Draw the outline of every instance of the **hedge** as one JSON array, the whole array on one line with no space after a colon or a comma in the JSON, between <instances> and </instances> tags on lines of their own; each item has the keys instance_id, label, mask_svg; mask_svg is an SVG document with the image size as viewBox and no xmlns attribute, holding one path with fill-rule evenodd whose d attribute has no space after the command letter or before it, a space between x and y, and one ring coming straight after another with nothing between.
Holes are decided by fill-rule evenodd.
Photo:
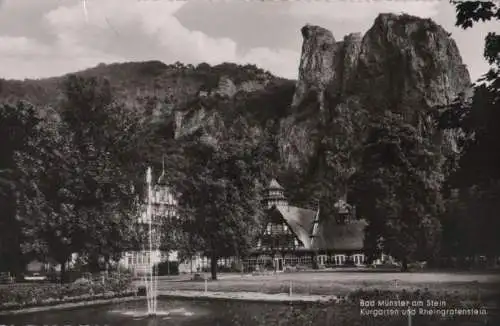
<instances>
[{"instance_id":1,"label":"hedge","mask_svg":"<svg viewBox=\"0 0 500 326\"><path fill-rule=\"evenodd\" d=\"M115 275L113 276L104 278L104 283L100 280L81 280L67 284L57 284L45 283L11 284L0 287L0 310L8 310L36 306L79 301L117 297L127 295L131 295L133 292L131 287L132 279L129 275Z\"/></svg>"}]
</instances>

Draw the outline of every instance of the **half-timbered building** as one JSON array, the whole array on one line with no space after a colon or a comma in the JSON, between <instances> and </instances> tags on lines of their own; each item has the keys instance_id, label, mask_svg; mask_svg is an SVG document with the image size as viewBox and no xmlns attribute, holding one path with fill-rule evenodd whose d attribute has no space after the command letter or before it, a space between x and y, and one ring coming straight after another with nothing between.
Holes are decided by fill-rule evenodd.
<instances>
[{"instance_id":1,"label":"half-timbered building","mask_svg":"<svg viewBox=\"0 0 500 326\"><path fill-rule=\"evenodd\" d=\"M315 265L319 267L326 266L338 266L347 264L362 265L365 261L365 256L363 252L365 221L356 219L355 209L344 200L340 200L335 204L336 212L331 217L321 213L319 209L308 209L290 205L285 196L285 190L274 178L268 186L266 199L267 217L263 230L246 262L247 268L267 269L272 268L279 271L289 268L298 267L309 268Z\"/></svg>"}]
</instances>

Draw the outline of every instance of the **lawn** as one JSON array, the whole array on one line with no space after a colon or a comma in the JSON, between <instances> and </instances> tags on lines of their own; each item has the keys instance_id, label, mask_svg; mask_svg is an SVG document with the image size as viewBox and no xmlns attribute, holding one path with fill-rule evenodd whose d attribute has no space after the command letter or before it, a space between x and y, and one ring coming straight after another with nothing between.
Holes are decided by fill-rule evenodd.
<instances>
[{"instance_id":1,"label":"lawn","mask_svg":"<svg viewBox=\"0 0 500 326\"><path fill-rule=\"evenodd\" d=\"M454 326L463 325L498 325L499 311L500 276L491 274L421 272L417 273L357 272L304 272L302 273L286 273L255 276L249 275L221 274L218 281L207 280L207 291L234 292L288 293L292 283L292 294L332 295L343 296L349 294L345 303L324 308L306 309L303 314L305 319L303 325L368 325L373 326L408 325L406 319L391 317L363 318L360 314L360 301L365 300L381 299L396 300L438 300L446 302L447 308L483 307L487 312L487 316L460 317L448 319L420 316L415 316L414 325ZM193 290L204 291L205 281L189 281L184 275L182 280L160 280L158 285L160 290Z\"/></svg>"},{"instance_id":2,"label":"lawn","mask_svg":"<svg viewBox=\"0 0 500 326\"><path fill-rule=\"evenodd\" d=\"M283 273L272 275L261 275L257 276L230 274L221 274L218 281L207 280L207 291L235 292L240 291L271 293L288 293L291 285L293 293L325 295L345 295L357 290L374 290L372 289L398 291L405 290L409 291L426 290L430 292L464 294L476 296L483 296L497 293L500 288L500 276L492 274L446 273L394 273L374 272L370 273L342 272L320 272L316 273ZM192 281L184 277L179 280L160 280L158 286L160 290L195 290L204 291L205 285L203 281Z\"/></svg>"},{"instance_id":3,"label":"lawn","mask_svg":"<svg viewBox=\"0 0 500 326\"><path fill-rule=\"evenodd\" d=\"M443 326L462 326L499 325L498 297L492 295L499 293L500 276L491 274L453 273L441 273L421 272L417 273L357 272L343 272L313 272L285 273L259 276L235 274L220 274L217 281L207 280L207 291L239 292L289 293L291 282L293 294L341 295L350 294L347 299L339 303L296 305L280 305L264 303L234 302L223 302L224 308L219 308L231 315L232 320L236 319L233 325L283 325L283 320L287 321L286 325L295 326L367 325L372 326L408 326L407 318L403 316L375 317L361 315L361 302L369 300L427 300L446 301L446 307L459 309L474 307L483 308L488 314L481 316L444 318L416 315L412 325ZM160 277L158 284L159 290L184 290L205 291L205 281L190 281L190 275L181 275L177 277ZM40 284L36 287L37 293L50 292L53 285ZM21 291L26 285L18 284L13 286ZM141 285L142 281L135 281L137 286Z\"/></svg>"}]
</instances>

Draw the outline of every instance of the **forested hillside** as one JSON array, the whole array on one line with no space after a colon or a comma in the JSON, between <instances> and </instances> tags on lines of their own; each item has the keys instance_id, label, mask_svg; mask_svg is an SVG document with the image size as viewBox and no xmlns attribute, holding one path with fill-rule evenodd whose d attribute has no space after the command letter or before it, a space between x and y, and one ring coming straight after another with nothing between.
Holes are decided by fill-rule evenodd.
<instances>
[{"instance_id":1,"label":"forested hillside","mask_svg":"<svg viewBox=\"0 0 500 326\"><path fill-rule=\"evenodd\" d=\"M46 257L63 264L72 252L80 253L96 269L101 261L115 260L124 248L137 246L137 236L130 226L143 192L145 167L152 165L157 177L164 161L166 180L179 195L182 223L164 226L186 235L174 242L186 254L200 249L216 258L231 255L245 255L261 225L263 186L274 176L288 189L288 200L303 208L319 202L325 219L335 215L333 204L341 197L356 205L358 217L368 221L365 248L372 257L384 250L405 263L424 259L436 263L466 261L471 257L496 257L500 246L494 230L498 230L498 155L484 154L498 147L498 57L498 36L490 34L487 54L492 67L489 86L472 86L455 42L444 29L430 20L404 15L380 14L364 37L354 33L337 42L329 30L307 25L301 30L304 40L297 82L279 78L254 66L225 63L217 66L173 64L169 65L156 61L102 65L66 76L37 80L0 80L0 198L2 210L0 221L0 269L20 271L25 261L33 257ZM457 4L458 23L466 28L475 21L476 9L469 4ZM475 3L491 14L489 19L498 18L497 6ZM163 242L165 249L171 248L174 240L166 236Z\"/></svg>"}]
</instances>

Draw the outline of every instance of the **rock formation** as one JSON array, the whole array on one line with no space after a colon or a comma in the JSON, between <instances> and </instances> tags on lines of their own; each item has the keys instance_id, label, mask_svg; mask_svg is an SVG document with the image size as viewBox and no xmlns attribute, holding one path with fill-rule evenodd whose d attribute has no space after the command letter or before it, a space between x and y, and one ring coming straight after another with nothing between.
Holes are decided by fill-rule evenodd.
<instances>
[{"instance_id":1,"label":"rock formation","mask_svg":"<svg viewBox=\"0 0 500 326\"><path fill-rule=\"evenodd\" d=\"M470 79L455 43L444 29L430 20L404 15L380 14L365 35L350 34L337 42L331 32L321 27L308 25L302 27L303 42L298 79L294 88L294 81L280 79L252 65L241 66L226 63L211 67L207 64L201 64L196 67L180 64L168 65L158 62L123 63L100 66L77 73L85 77L108 77L119 99L132 109L141 112L163 137L172 137L179 141L193 137L203 137L210 142L232 130L249 138L265 137L280 154L280 163L277 169L304 179L314 178L315 174L310 170L316 170L319 177L324 177L325 172L339 173L343 168L346 176L352 172L348 150L361 143L363 138L352 137L340 146L329 146L349 132L350 125L363 123L365 110L375 113L379 110L389 110L403 112L408 115L446 105L470 87ZM20 98L27 99L35 104L57 107L60 91L57 86L62 79L54 78L45 80L17 81L0 80L0 100L14 101ZM334 156L341 167L335 170L325 164L327 155ZM444 144L452 144L454 136L450 134L436 137ZM340 116L346 125L339 129L332 118ZM321 143L325 134L329 135L331 142L321 148ZM155 106L150 114L143 107L149 107L149 100ZM296 171L307 171L306 176ZM287 167L297 168L288 172ZM241 125L235 124L240 119Z\"/></svg>"},{"instance_id":2,"label":"rock formation","mask_svg":"<svg viewBox=\"0 0 500 326\"><path fill-rule=\"evenodd\" d=\"M316 153L316 140L310 136L314 128L327 125L329 114L336 106L349 104L351 110L355 110L358 105L370 111L382 110L403 111L408 114L450 104L454 100L462 93L467 92L471 85L469 74L462 60L455 42L443 28L429 19L423 19L407 15L380 14L372 26L362 38L360 34L351 34L345 37L343 41L337 42L331 32L321 27L308 25L302 27L303 43L298 79L292 105L295 115L286 119L282 122L280 147L285 161L298 168L300 163ZM302 119L295 118L305 114L310 118Z\"/></svg>"},{"instance_id":3,"label":"rock formation","mask_svg":"<svg viewBox=\"0 0 500 326\"><path fill-rule=\"evenodd\" d=\"M335 66L334 61L339 48L331 32L321 27L315 26L307 25L302 28L302 35L304 39L302 48L302 52L299 69L299 80L297 83L296 91L292 103L292 107L294 108L301 104L304 99L311 93L315 94L322 109L324 92L326 88L335 78Z\"/></svg>"}]
</instances>

